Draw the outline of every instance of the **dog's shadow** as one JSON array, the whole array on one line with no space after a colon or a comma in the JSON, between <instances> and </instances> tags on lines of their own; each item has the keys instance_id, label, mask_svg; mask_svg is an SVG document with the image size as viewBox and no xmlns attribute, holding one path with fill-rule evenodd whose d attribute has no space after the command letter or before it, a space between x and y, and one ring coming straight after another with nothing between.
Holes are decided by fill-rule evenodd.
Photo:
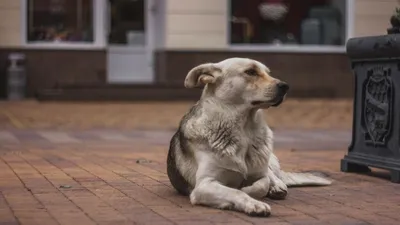
<instances>
[{"instance_id":1,"label":"dog's shadow","mask_svg":"<svg viewBox=\"0 0 400 225\"><path fill-rule=\"evenodd\" d=\"M365 175L363 176L368 176L381 179L381 180L385 180L390 181L391 179L391 173L389 171L380 169L374 169L376 168L372 169L371 170L370 172L360 173L356 173L358 174Z\"/></svg>"},{"instance_id":2,"label":"dog's shadow","mask_svg":"<svg viewBox=\"0 0 400 225\"><path fill-rule=\"evenodd\" d=\"M376 168L370 168L370 171L360 172L343 172L339 171L328 175L330 177L334 180L334 183L339 182L351 183L363 181L373 181L371 182L378 181L383 181L387 182L387 181L391 182L391 175L390 171Z\"/></svg>"}]
</instances>

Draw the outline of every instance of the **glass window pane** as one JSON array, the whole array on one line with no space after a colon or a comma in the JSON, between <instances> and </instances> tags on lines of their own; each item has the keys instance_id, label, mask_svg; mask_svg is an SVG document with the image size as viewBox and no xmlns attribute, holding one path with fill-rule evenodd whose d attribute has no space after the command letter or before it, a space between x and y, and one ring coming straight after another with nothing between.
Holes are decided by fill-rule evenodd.
<instances>
[{"instance_id":1,"label":"glass window pane","mask_svg":"<svg viewBox=\"0 0 400 225\"><path fill-rule=\"evenodd\" d=\"M28 36L27 38L28 42L94 42L93 17L93 0L28 0L28 12L27 20Z\"/></svg>"},{"instance_id":2,"label":"glass window pane","mask_svg":"<svg viewBox=\"0 0 400 225\"><path fill-rule=\"evenodd\" d=\"M110 4L111 13L110 17L110 21L111 25L109 36L109 43L114 44L120 44L137 45L141 46L145 44L145 0L108 0Z\"/></svg>"},{"instance_id":3,"label":"glass window pane","mask_svg":"<svg viewBox=\"0 0 400 225\"><path fill-rule=\"evenodd\" d=\"M289 44L312 45L344 45L346 38L346 0L250 0L231 0L230 18L230 40L232 44Z\"/></svg>"}]
</instances>

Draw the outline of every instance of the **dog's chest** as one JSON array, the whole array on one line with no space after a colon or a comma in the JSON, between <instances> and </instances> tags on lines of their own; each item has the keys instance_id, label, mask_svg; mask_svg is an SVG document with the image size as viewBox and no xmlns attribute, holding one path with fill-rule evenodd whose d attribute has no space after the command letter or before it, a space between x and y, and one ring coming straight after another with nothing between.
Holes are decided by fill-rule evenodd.
<instances>
[{"instance_id":1,"label":"dog's chest","mask_svg":"<svg viewBox=\"0 0 400 225\"><path fill-rule=\"evenodd\" d=\"M242 140L243 146L241 149L242 153L241 154L246 165L249 174L253 173L257 173L263 170L268 166L268 162L271 150L268 145L265 130L261 129L255 129L243 133Z\"/></svg>"},{"instance_id":2,"label":"dog's chest","mask_svg":"<svg viewBox=\"0 0 400 225\"><path fill-rule=\"evenodd\" d=\"M228 184L232 187L238 188L240 184L248 180L252 180L263 175L267 171L270 152L266 144L264 138L259 134L241 133L240 139L240 146L236 155L228 160L227 158L218 161L220 166L222 165L229 170L239 172L235 174L228 173L223 176L225 181L228 186Z\"/></svg>"}]
</instances>

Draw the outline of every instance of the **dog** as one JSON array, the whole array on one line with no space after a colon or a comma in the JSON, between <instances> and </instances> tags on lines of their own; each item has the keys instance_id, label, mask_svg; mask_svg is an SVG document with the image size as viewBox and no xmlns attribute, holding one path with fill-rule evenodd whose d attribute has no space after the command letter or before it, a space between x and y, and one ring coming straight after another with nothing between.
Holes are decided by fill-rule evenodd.
<instances>
[{"instance_id":1,"label":"dog","mask_svg":"<svg viewBox=\"0 0 400 225\"><path fill-rule=\"evenodd\" d=\"M251 216L269 216L271 212L271 206L261 200L266 197L273 199L286 199L289 186L303 186L310 185L317 186L330 185L332 181L310 173L291 173L282 171L278 159L273 152L273 133L264 120L263 109L279 106L284 100L289 88L288 84L271 76L271 70L259 61L246 58L230 58L217 63L204 63L190 70L185 79L184 84L185 88L200 88L204 86L200 99L183 117L176 132L171 139L167 159L167 173L172 186L182 195L190 196L190 202L194 205L200 205L222 209L229 209L245 213Z\"/></svg>"}]
</instances>

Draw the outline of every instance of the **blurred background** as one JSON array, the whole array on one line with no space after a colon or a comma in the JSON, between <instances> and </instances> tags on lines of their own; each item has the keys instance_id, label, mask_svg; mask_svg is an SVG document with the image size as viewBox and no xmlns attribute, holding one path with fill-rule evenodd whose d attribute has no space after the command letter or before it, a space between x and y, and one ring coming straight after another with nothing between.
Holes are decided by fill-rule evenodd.
<instances>
[{"instance_id":1,"label":"blurred background","mask_svg":"<svg viewBox=\"0 0 400 225\"><path fill-rule=\"evenodd\" d=\"M184 77L191 68L205 62L216 62L231 57L248 57L261 61L271 68L273 75L289 83L291 87L285 106L270 111L269 122L274 126L297 128L337 128L349 130L352 124L353 77L346 51L346 41L352 37L375 35L384 35L390 24L390 19L399 0L183 0L0 0L0 97L1 103L0 123L2 127L21 127L44 128L65 127L88 128L92 127L125 128L147 127L158 128L175 128L183 114L200 95L201 89L184 89L183 84ZM68 100L79 102L67 104Z\"/></svg>"},{"instance_id":2,"label":"blurred background","mask_svg":"<svg viewBox=\"0 0 400 225\"><path fill-rule=\"evenodd\" d=\"M189 69L201 63L219 61L229 57L249 57L261 61L270 67L274 75L291 84L290 98L352 98L353 80L345 47L346 40L352 37L385 34L398 0L231 0L49 0L0 0L0 99L7 99L8 68L13 60L25 69L26 77L24 89L27 98L46 100L196 100L201 90L184 90L182 83Z\"/></svg>"}]
</instances>

